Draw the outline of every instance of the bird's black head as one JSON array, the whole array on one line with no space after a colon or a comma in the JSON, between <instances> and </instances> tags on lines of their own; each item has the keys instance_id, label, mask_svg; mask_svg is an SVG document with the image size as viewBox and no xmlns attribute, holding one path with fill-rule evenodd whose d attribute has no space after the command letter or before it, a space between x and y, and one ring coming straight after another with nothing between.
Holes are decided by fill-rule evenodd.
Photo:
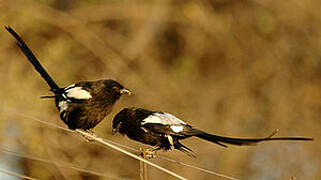
<instances>
[{"instance_id":1,"label":"bird's black head","mask_svg":"<svg viewBox=\"0 0 321 180\"><path fill-rule=\"evenodd\" d=\"M125 94L130 95L132 94L131 91L125 88L119 83L116 81L109 79L107 80L102 80L103 82L104 87L103 88L104 90L111 94L118 99L121 95Z\"/></svg>"},{"instance_id":2,"label":"bird's black head","mask_svg":"<svg viewBox=\"0 0 321 180\"><path fill-rule=\"evenodd\" d=\"M129 131L135 129L135 127L139 127L140 126L142 121L150 115L154 113L154 111L152 111L140 108L132 107L130 108L124 108L123 110L116 114L116 115L113 120L112 127L113 127L112 134L116 134L118 132L122 134L126 134L126 131Z\"/></svg>"},{"instance_id":3,"label":"bird's black head","mask_svg":"<svg viewBox=\"0 0 321 180\"><path fill-rule=\"evenodd\" d=\"M117 113L113 119L112 126L113 130L112 128L112 133L113 135L117 133L118 132L120 132L122 134L124 133L123 130L124 127L123 127L126 123L128 119L133 111L131 108L124 108L123 110Z\"/></svg>"}]
</instances>

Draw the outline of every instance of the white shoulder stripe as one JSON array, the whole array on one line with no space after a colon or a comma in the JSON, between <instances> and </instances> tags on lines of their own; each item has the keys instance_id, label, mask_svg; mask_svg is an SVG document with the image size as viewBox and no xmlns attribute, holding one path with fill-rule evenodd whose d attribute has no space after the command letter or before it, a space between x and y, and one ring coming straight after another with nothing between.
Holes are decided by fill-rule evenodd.
<instances>
[{"instance_id":1,"label":"white shoulder stripe","mask_svg":"<svg viewBox=\"0 0 321 180\"><path fill-rule=\"evenodd\" d=\"M90 93L87 91L83 89L81 88L83 87L70 87L68 90L66 87L66 93L67 93L66 95L71 98L80 99L90 99L92 97Z\"/></svg>"},{"instance_id":2,"label":"white shoulder stripe","mask_svg":"<svg viewBox=\"0 0 321 180\"><path fill-rule=\"evenodd\" d=\"M175 122L177 124L187 124L185 122L171 114L167 113L157 113L155 114L165 117L163 118L167 118L171 119L171 121Z\"/></svg>"},{"instance_id":3,"label":"white shoulder stripe","mask_svg":"<svg viewBox=\"0 0 321 180\"><path fill-rule=\"evenodd\" d=\"M72 84L64 88L66 90L70 89L76 86L74 85L76 84Z\"/></svg>"},{"instance_id":4,"label":"white shoulder stripe","mask_svg":"<svg viewBox=\"0 0 321 180\"><path fill-rule=\"evenodd\" d=\"M182 125L173 125L169 127L176 133L182 132L184 128Z\"/></svg>"},{"instance_id":5,"label":"white shoulder stripe","mask_svg":"<svg viewBox=\"0 0 321 180\"><path fill-rule=\"evenodd\" d=\"M181 125L181 124L185 125L186 123L183 121L172 115L168 113L154 113L143 120L142 125L146 124L147 123L156 123L166 125Z\"/></svg>"},{"instance_id":6,"label":"white shoulder stripe","mask_svg":"<svg viewBox=\"0 0 321 180\"><path fill-rule=\"evenodd\" d=\"M61 112L65 111L68 107L68 105L66 101L61 101L58 103L59 111Z\"/></svg>"},{"instance_id":7,"label":"white shoulder stripe","mask_svg":"<svg viewBox=\"0 0 321 180\"><path fill-rule=\"evenodd\" d=\"M142 121L142 125L146 124L147 123L154 123L165 124L165 122L163 122L160 118L156 116L151 115L149 116Z\"/></svg>"}]
</instances>

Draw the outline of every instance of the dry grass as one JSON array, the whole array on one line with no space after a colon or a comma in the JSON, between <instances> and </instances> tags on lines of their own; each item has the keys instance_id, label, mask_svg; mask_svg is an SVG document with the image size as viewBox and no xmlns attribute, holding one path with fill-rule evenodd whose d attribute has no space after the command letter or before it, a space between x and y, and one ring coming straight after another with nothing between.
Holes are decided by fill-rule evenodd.
<instances>
[{"instance_id":1,"label":"dry grass","mask_svg":"<svg viewBox=\"0 0 321 180\"><path fill-rule=\"evenodd\" d=\"M204 0L199 3L192 1L97 1L44 1L0 0L0 25L9 25L19 32L60 86L66 86L76 81L106 78L117 79L133 91L135 96L122 98L108 118L96 128L96 132L102 137L137 147L142 146L121 136L111 136L111 118L124 107L135 106L170 112L196 126L209 132L233 136L265 136L275 129L280 129L280 135L298 135L314 137L315 141L311 143L295 143L281 142L265 143L255 147L232 147L225 149L195 138L183 141L197 153L197 159L188 158L185 154L173 151L166 153L169 157L244 179L288 179L293 176L299 179L320 179L321 153L320 141L321 133L320 119L321 115L321 21L320 2L295 0L285 1L262 1ZM70 169L21 158L17 164L11 163L15 167L20 167L25 175L42 179L139 179L139 162L114 151L85 143L82 139L59 130L40 125L33 121L15 115L0 108L0 143L6 147L42 157L46 157L54 162L63 161L109 174L111 178L96 176ZM34 71L15 45L12 37L2 28L0 32L1 43L0 50L0 77L2 84L0 89L1 107L11 108L29 115L62 125L53 102L40 99L40 95L46 95L48 88L44 82ZM154 161L190 179L210 179L215 177L195 170L191 170L156 158ZM149 168L149 177L156 179L173 178L155 169ZM10 157L2 153L0 156L6 159L11 162Z\"/></svg>"}]
</instances>

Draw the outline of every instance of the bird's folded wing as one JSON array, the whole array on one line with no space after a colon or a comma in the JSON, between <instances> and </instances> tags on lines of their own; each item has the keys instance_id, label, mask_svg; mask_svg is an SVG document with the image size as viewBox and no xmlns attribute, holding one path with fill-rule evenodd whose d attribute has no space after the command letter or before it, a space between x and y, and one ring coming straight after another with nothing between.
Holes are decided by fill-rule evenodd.
<instances>
[{"instance_id":1,"label":"bird's folded wing","mask_svg":"<svg viewBox=\"0 0 321 180\"><path fill-rule=\"evenodd\" d=\"M190 131L191 129L191 127L187 125L178 124L170 125L166 125L158 123L146 123L142 125L143 130L147 131L150 133L152 133L162 135L170 135L183 136L185 135L184 131Z\"/></svg>"}]
</instances>

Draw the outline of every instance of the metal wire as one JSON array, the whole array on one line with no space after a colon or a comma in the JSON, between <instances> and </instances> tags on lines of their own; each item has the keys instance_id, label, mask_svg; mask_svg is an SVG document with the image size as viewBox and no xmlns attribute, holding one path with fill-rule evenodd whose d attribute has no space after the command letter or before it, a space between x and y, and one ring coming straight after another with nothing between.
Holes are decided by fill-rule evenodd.
<instances>
[{"instance_id":1,"label":"metal wire","mask_svg":"<svg viewBox=\"0 0 321 180\"><path fill-rule=\"evenodd\" d=\"M5 108L11 111L13 113L18 115L41 123L46 125L70 132L77 132L85 136L89 137L102 144L112 148L136 159L144 162L167 173L176 177L180 179L187 179L173 172L159 166L136 155L126 151L118 147L120 147L137 152L141 152L140 151L132 147L127 146L113 141L97 137L94 136L88 133L81 130L78 130L74 131L61 126L55 124L41 120L32 116L26 115L18 112L12 109ZM191 168L198 170L205 173L232 180L240 180L237 178L233 177L219 173L203 168L189 164L182 162L163 156L157 155L158 158L174 163Z\"/></svg>"},{"instance_id":2,"label":"metal wire","mask_svg":"<svg viewBox=\"0 0 321 180\"><path fill-rule=\"evenodd\" d=\"M35 180L37 179L27 176L14 172L3 169L0 168L0 172L8 175L18 177L29 180Z\"/></svg>"}]
</instances>

